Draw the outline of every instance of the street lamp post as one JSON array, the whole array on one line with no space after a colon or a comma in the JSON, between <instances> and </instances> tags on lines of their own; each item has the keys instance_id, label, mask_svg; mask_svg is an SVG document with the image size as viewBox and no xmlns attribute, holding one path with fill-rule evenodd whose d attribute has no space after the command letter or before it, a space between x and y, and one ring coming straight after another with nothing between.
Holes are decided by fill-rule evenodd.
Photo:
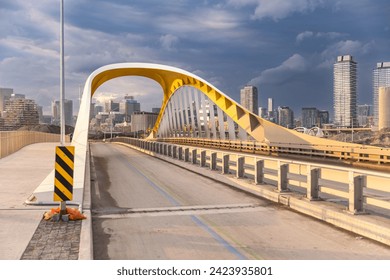
<instances>
[{"instance_id":1,"label":"street lamp post","mask_svg":"<svg viewBox=\"0 0 390 280\"><path fill-rule=\"evenodd\" d=\"M65 94L64 71L64 0L60 0L60 134L61 132L60 138L60 142L61 146L65 146L65 117L64 106ZM60 215L66 215L66 201L60 201Z\"/></svg>"},{"instance_id":2,"label":"street lamp post","mask_svg":"<svg viewBox=\"0 0 390 280\"><path fill-rule=\"evenodd\" d=\"M65 93L64 72L64 0L60 0L60 54L60 126L61 134L60 138L61 146L65 146L65 116L64 109Z\"/></svg>"},{"instance_id":3,"label":"street lamp post","mask_svg":"<svg viewBox=\"0 0 390 280\"><path fill-rule=\"evenodd\" d=\"M113 111L110 112L111 118L110 125L111 123L110 128L111 136L111 140L112 142L113 132L113 121L114 123L113 115L114 117Z\"/></svg>"}]
</instances>

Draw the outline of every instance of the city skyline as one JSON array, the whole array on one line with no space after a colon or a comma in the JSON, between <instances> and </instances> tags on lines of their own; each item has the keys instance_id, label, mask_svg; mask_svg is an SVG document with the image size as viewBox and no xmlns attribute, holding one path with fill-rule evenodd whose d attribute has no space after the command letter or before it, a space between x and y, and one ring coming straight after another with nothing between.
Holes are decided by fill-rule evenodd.
<instances>
[{"instance_id":1,"label":"city skyline","mask_svg":"<svg viewBox=\"0 0 390 280\"><path fill-rule=\"evenodd\" d=\"M172 5L165 5L157 1L116 1L80 1L65 1L65 76L66 98L74 100L77 113L79 90L90 73L99 67L111 63L133 61L160 63L183 68L209 81L238 102L241 87L249 83L259 88L259 106L266 107L267 98L273 98L275 104L291 107L296 113L303 107L315 107L331 111L333 101L332 86L332 67L337 55L351 54L358 63L358 104L373 104L372 71L378 62L389 61L390 30L385 1L352 0L332 1L276 1L248 0L204 1L193 7L192 1L171 1ZM2 13L0 33L0 87L10 88L35 100L48 111L52 101L58 99L59 91L59 3L43 0L33 3L3 0L0 8ZM109 82L98 90L108 96L115 93L134 95L148 110L161 104L161 90L154 82L141 78L125 78ZM115 17L105 17L108 12Z\"/></svg>"}]
</instances>

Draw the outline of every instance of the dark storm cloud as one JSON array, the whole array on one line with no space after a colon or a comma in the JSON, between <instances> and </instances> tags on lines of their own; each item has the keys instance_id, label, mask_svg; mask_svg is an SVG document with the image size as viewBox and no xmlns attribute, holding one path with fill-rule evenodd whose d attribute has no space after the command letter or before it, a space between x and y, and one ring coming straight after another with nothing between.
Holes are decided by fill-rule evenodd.
<instances>
[{"instance_id":1,"label":"dark storm cloud","mask_svg":"<svg viewBox=\"0 0 390 280\"><path fill-rule=\"evenodd\" d=\"M230 0L208 1L173 0L167 1L147 0L122 1L116 0L85 0L71 1L65 0L65 19L66 91L69 98L77 99L79 88L91 72L103 65L120 62L148 62L172 65L196 73L213 84L238 101L240 88L250 82L259 87L261 106L269 96L275 98L276 105L291 106L299 113L302 106L317 106L331 111L332 97L332 66L337 55L352 54L358 62L359 72L359 99L366 103L372 99L370 79L372 69L378 61L389 61L390 30L388 1L322 0ZM46 104L45 99L55 99L59 88L59 1L45 0L30 1L16 0L1 0L0 11L0 87L14 87L16 92L23 93ZM132 83L130 90L137 92L146 103L144 108L153 107L152 103L157 103L151 92L160 90L141 83ZM121 91L113 83L103 88L106 92ZM126 81L118 84L126 88ZM147 88L142 96L142 87Z\"/></svg>"}]
</instances>

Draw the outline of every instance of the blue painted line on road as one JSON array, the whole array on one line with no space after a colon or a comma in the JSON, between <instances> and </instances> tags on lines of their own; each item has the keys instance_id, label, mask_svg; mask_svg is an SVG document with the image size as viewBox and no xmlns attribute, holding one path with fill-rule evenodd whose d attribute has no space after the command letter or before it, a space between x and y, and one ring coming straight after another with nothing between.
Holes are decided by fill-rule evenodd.
<instances>
[{"instance_id":1,"label":"blue painted line on road","mask_svg":"<svg viewBox=\"0 0 390 280\"><path fill-rule=\"evenodd\" d=\"M197 217L193 215L191 215L192 220L199 226L212 235L215 240L216 240L221 244L229 251L235 255L239 259L244 260L248 259L224 239L206 224Z\"/></svg>"},{"instance_id":2,"label":"blue painted line on road","mask_svg":"<svg viewBox=\"0 0 390 280\"><path fill-rule=\"evenodd\" d=\"M207 232L218 242L230 252L235 255L238 259L244 260L248 259L230 244L211 228L197 217L193 215L191 215L191 219L199 226L205 230ZM175 206L181 206L181 204L176 200L168 193L163 189L157 185L145 175L134 166L129 164L131 169L135 172L139 174L141 176L157 191L161 194L167 199Z\"/></svg>"},{"instance_id":3,"label":"blue painted line on road","mask_svg":"<svg viewBox=\"0 0 390 280\"><path fill-rule=\"evenodd\" d=\"M135 172L137 173L141 176L157 191L161 194L175 206L181 206L179 202L175 200L172 196L163 189L157 185L152 181L145 175L135 167L132 165L130 165L131 169Z\"/></svg>"}]
</instances>

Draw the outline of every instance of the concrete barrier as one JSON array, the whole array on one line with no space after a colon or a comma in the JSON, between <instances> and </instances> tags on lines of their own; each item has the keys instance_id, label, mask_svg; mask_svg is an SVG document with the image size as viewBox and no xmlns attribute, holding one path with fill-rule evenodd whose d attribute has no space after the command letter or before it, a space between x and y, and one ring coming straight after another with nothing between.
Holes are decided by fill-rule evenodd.
<instances>
[{"instance_id":1,"label":"concrete barrier","mask_svg":"<svg viewBox=\"0 0 390 280\"><path fill-rule=\"evenodd\" d=\"M60 135L58 134L45 133L41 132L27 131L8 131L6 132L0 132L0 158L7 156L17 151L25 146L36 143L47 142L60 142ZM69 141L69 136L67 136L67 141Z\"/></svg>"}]
</instances>

